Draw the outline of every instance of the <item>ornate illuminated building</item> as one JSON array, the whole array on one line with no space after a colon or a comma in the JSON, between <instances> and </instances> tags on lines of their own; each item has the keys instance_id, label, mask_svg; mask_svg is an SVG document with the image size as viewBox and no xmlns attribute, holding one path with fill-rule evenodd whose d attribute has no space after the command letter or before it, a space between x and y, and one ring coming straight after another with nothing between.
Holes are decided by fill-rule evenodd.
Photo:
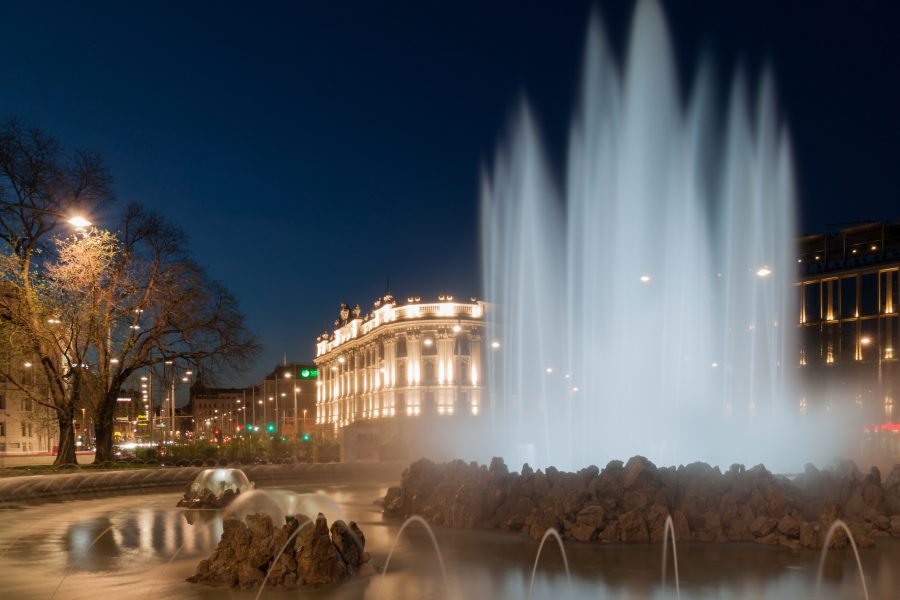
<instances>
[{"instance_id":1,"label":"ornate illuminated building","mask_svg":"<svg viewBox=\"0 0 900 600\"><path fill-rule=\"evenodd\" d=\"M389 293L375 302L371 312L364 314L358 304L353 310L346 304L342 305L332 334L325 333L317 339L316 363L320 374L317 397L317 424L328 434L334 435L355 422L430 418L471 419L482 410L483 394L482 365L485 303L481 301L459 302L451 296L440 296L437 302L422 302L419 297L409 297L402 306Z\"/></svg>"},{"instance_id":2,"label":"ornate illuminated building","mask_svg":"<svg viewBox=\"0 0 900 600\"><path fill-rule=\"evenodd\" d=\"M897 363L900 352L900 298L900 223L887 224L873 223L844 229L835 234L809 236L799 239L798 267L801 273L799 282L800 366L805 392L800 401L801 412L806 410L807 399L825 398L825 410L830 409L832 402L852 399L861 412L861 417L871 431L900 431L894 406L900 391L900 370Z\"/></svg>"}]
</instances>

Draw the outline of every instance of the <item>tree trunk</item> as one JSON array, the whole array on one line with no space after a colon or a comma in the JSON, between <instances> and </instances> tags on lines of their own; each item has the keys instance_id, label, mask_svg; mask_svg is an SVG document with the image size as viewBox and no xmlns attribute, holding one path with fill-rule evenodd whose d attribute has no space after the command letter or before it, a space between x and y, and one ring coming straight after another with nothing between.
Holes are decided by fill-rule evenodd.
<instances>
[{"instance_id":1,"label":"tree trunk","mask_svg":"<svg viewBox=\"0 0 900 600\"><path fill-rule=\"evenodd\" d=\"M58 411L59 439L57 454L53 465L72 465L77 464L75 442L74 417L73 419L74 409L68 406L65 411Z\"/></svg>"},{"instance_id":2,"label":"tree trunk","mask_svg":"<svg viewBox=\"0 0 900 600\"><path fill-rule=\"evenodd\" d=\"M94 463L97 464L105 462L114 461L113 448L115 420L115 412L116 404L119 393L118 389L108 391L102 400L98 408L95 418L95 427L96 447Z\"/></svg>"}]
</instances>

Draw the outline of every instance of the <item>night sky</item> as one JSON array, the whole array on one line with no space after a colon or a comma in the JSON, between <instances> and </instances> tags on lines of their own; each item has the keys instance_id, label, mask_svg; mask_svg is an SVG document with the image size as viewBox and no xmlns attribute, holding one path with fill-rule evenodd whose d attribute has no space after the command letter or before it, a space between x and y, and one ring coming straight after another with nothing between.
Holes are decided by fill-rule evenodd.
<instances>
[{"instance_id":1,"label":"night sky","mask_svg":"<svg viewBox=\"0 0 900 600\"><path fill-rule=\"evenodd\" d=\"M99 150L113 173L119 206L135 200L157 209L189 231L196 259L235 293L267 350L241 384L266 372L287 353L288 360L312 360L316 335L336 317L339 302L360 303L366 310L389 283L396 296L451 294L463 298L479 294L477 192L480 167L489 162L514 106L523 93L531 100L556 162L561 164L571 110L574 104L587 18L598 7L617 48L625 43L633 2L569 2L33 2L0 2L0 116L15 116L58 137L65 145ZM900 218L896 180L900 165L900 10L895 2L788 2L708 0L664 3L685 83L701 54L713 57L722 84L740 63L753 75L765 61L773 65L781 102L793 135L800 190L801 228L808 233L834 228L836 223ZM113 225L115 208L92 219L100 226Z\"/></svg>"}]
</instances>

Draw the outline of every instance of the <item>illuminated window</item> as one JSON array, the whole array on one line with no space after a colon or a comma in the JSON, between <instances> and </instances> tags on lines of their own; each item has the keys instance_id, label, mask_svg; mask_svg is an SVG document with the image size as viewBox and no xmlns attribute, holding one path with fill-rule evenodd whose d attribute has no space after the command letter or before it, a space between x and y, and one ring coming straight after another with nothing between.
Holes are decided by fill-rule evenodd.
<instances>
[{"instance_id":1,"label":"illuminated window","mask_svg":"<svg viewBox=\"0 0 900 600\"><path fill-rule=\"evenodd\" d=\"M818 282L810 283L804 285L804 308L805 322L808 323L818 322L821 318L821 308L820 285Z\"/></svg>"},{"instance_id":2,"label":"illuminated window","mask_svg":"<svg viewBox=\"0 0 900 600\"><path fill-rule=\"evenodd\" d=\"M841 279L840 288L840 309L839 313L841 318L852 318L857 316L857 300L856 296L857 288L857 278L854 276Z\"/></svg>"},{"instance_id":3,"label":"illuminated window","mask_svg":"<svg viewBox=\"0 0 900 600\"><path fill-rule=\"evenodd\" d=\"M426 360L425 363L424 383L427 385L432 385L436 383L437 378L435 360Z\"/></svg>"},{"instance_id":4,"label":"illuminated window","mask_svg":"<svg viewBox=\"0 0 900 600\"><path fill-rule=\"evenodd\" d=\"M861 297L859 314L862 316L878 315L878 278L876 273L862 275L860 278L860 297Z\"/></svg>"}]
</instances>

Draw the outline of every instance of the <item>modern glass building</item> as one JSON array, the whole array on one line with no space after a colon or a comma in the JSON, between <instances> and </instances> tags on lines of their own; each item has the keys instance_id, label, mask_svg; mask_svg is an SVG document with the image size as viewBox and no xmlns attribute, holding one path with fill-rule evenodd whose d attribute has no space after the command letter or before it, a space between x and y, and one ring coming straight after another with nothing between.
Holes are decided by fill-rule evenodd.
<instances>
[{"instance_id":1,"label":"modern glass building","mask_svg":"<svg viewBox=\"0 0 900 600\"><path fill-rule=\"evenodd\" d=\"M842 229L838 233L807 236L799 240L798 266L800 273L798 284L799 304L799 365L804 393L800 400L800 410L832 410L836 403L855 405L864 428L872 434L896 433L900 431L894 406L900 391L900 370L897 363L900 356L900 223L868 223ZM900 451L899 435L875 435L870 437L877 445L888 445Z\"/></svg>"}]
</instances>

